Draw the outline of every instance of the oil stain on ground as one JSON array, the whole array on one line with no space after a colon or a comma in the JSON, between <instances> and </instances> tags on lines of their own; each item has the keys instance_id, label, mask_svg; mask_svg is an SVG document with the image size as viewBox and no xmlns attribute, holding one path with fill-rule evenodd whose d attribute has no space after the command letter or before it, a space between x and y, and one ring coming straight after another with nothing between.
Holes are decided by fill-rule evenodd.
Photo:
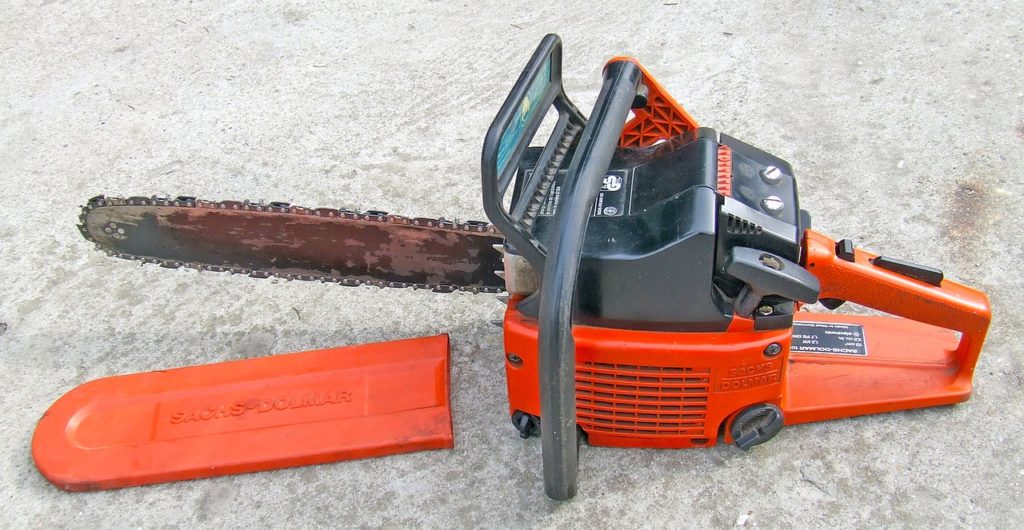
<instances>
[{"instance_id":1,"label":"oil stain on ground","mask_svg":"<svg viewBox=\"0 0 1024 530\"><path fill-rule=\"evenodd\" d=\"M947 246L952 257L961 267L972 268L974 259L980 247L980 240L984 238L986 228L988 224L988 206L986 202L989 194L988 189L981 183L975 180L957 183L954 192L950 195L944 217L943 236L950 242Z\"/></svg>"}]
</instances>

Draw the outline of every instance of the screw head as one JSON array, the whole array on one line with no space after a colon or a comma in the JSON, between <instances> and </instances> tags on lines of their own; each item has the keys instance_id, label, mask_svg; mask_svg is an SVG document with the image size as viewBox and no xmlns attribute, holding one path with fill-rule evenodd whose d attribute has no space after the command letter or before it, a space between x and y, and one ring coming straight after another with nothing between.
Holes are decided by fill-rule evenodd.
<instances>
[{"instance_id":1,"label":"screw head","mask_svg":"<svg viewBox=\"0 0 1024 530\"><path fill-rule=\"evenodd\" d=\"M784 200L777 196L772 195L767 197L766 197L761 201L761 205L764 210L774 215L779 215L785 206Z\"/></svg>"},{"instance_id":2,"label":"screw head","mask_svg":"<svg viewBox=\"0 0 1024 530\"><path fill-rule=\"evenodd\" d=\"M507 353L507 359L509 363L516 367L520 367L523 363L523 359L517 355L513 353Z\"/></svg>"},{"instance_id":3,"label":"screw head","mask_svg":"<svg viewBox=\"0 0 1024 530\"><path fill-rule=\"evenodd\" d=\"M757 309L758 313L764 316L768 316L772 314L773 314L774 310L772 306L770 305L762 305Z\"/></svg>"},{"instance_id":4,"label":"screw head","mask_svg":"<svg viewBox=\"0 0 1024 530\"><path fill-rule=\"evenodd\" d=\"M773 185L777 184L781 181L782 175L781 171L777 167L773 166L767 166L760 171L760 175L765 182Z\"/></svg>"},{"instance_id":5,"label":"screw head","mask_svg":"<svg viewBox=\"0 0 1024 530\"><path fill-rule=\"evenodd\" d=\"M770 358L779 355L783 349L779 343L774 342L765 347L763 352L765 356Z\"/></svg>"},{"instance_id":6,"label":"screw head","mask_svg":"<svg viewBox=\"0 0 1024 530\"><path fill-rule=\"evenodd\" d=\"M784 267L783 262L777 257L771 254L763 253L759 258L760 262L771 269L781 271Z\"/></svg>"}]
</instances>

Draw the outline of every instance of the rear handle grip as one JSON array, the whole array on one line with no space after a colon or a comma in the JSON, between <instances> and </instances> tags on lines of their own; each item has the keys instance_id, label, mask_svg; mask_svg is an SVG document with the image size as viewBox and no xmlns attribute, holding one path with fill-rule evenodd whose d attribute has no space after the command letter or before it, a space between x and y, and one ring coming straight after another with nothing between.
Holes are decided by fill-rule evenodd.
<instances>
[{"instance_id":1,"label":"rear handle grip","mask_svg":"<svg viewBox=\"0 0 1024 530\"><path fill-rule=\"evenodd\" d=\"M859 249L842 248L843 257L837 256L835 240L808 229L804 240L806 268L819 279L821 287L820 298L844 300L901 317L962 333L954 354L957 364L957 378L960 382L969 385L992 317L988 298L984 293L945 278L935 285L897 273L872 263L878 255Z\"/></svg>"}]
</instances>

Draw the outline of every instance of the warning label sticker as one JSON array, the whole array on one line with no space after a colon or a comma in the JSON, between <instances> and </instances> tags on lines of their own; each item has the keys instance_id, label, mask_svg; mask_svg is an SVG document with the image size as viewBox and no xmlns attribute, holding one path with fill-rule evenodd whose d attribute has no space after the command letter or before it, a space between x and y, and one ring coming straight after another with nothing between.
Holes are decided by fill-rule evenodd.
<instances>
[{"instance_id":1,"label":"warning label sticker","mask_svg":"<svg viewBox=\"0 0 1024 530\"><path fill-rule=\"evenodd\" d=\"M867 356L867 349L863 326L855 324L824 322L794 322L791 347L791 352L863 356Z\"/></svg>"},{"instance_id":2,"label":"warning label sticker","mask_svg":"<svg viewBox=\"0 0 1024 530\"><path fill-rule=\"evenodd\" d=\"M603 178L602 186L591 213L591 217L615 217L625 215L628 205L629 191L627 187L629 174L625 171L611 171ZM537 214L542 217L550 217L556 214L561 196L562 184L566 171L560 170ZM527 179L531 176L532 170L528 170L525 175Z\"/></svg>"}]
</instances>

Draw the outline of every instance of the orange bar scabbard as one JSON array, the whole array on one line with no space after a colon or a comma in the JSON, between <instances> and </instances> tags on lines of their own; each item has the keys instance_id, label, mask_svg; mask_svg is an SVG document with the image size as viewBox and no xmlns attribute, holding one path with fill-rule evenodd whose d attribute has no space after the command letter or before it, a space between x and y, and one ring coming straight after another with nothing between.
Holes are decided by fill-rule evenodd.
<instances>
[{"instance_id":1,"label":"orange bar scabbard","mask_svg":"<svg viewBox=\"0 0 1024 530\"><path fill-rule=\"evenodd\" d=\"M39 471L62 490L79 491L114 488L314 464L422 450L454 447L449 400L449 355L447 334L438 336L320 350L106 378L85 383L59 398L41 418L32 441L32 454Z\"/></svg>"}]
</instances>

